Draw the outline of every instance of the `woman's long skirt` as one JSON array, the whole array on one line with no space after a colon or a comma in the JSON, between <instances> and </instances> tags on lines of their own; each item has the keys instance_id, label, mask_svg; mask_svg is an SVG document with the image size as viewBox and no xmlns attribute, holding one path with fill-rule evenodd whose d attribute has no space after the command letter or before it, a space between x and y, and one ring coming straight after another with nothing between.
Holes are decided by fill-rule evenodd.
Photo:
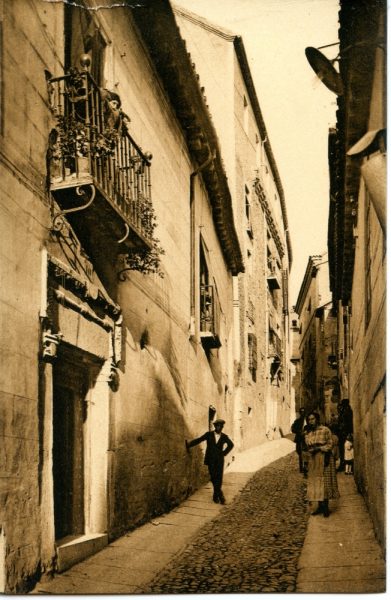
<instances>
[{"instance_id":1,"label":"woman's long skirt","mask_svg":"<svg viewBox=\"0 0 391 600\"><path fill-rule=\"evenodd\" d=\"M322 452L318 452L310 455L310 458L308 471L307 498L310 501L322 501L328 499L334 499L339 497L339 495L334 457L330 456L328 465L324 466L325 458L325 454Z\"/></svg>"}]
</instances>

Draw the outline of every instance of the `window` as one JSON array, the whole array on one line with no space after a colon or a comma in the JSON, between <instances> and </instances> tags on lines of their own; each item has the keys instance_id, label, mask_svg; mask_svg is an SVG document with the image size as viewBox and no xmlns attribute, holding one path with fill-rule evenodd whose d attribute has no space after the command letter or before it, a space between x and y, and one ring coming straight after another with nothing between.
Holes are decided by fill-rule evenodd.
<instances>
[{"instance_id":1,"label":"window","mask_svg":"<svg viewBox=\"0 0 391 600\"><path fill-rule=\"evenodd\" d=\"M267 247L267 282L269 291L273 299L273 305L277 306L276 302L280 296L278 290L281 290L281 276L280 265L275 255L270 251L269 247Z\"/></svg>"},{"instance_id":2,"label":"window","mask_svg":"<svg viewBox=\"0 0 391 600\"><path fill-rule=\"evenodd\" d=\"M200 248L200 319L201 331L211 331L213 325L211 312L212 310L212 306L210 294L209 273L205 253L202 242L201 241Z\"/></svg>"},{"instance_id":3,"label":"window","mask_svg":"<svg viewBox=\"0 0 391 600\"><path fill-rule=\"evenodd\" d=\"M250 192L246 184L245 189L245 205L246 225L246 229L248 234L251 239L253 238L253 234L251 222L251 209L250 196Z\"/></svg>"},{"instance_id":4,"label":"window","mask_svg":"<svg viewBox=\"0 0 391 600\"><path fill-rule=\"evenodd\" d=\"M222 345L219 338L220 306L216 286L213 280L211 280L207 261L207 251L201 239L200 248L200 285L199 289L200 295L200 335L201 341L205 349L218 348Z\"/></svg>"},{"instance_id":5,"label":"window","mask_svg":"<svg viewBox=\"0 0 391 600\"><path fill-rule=\"evenodd\" d=\"M71 4L65 4L64 11L65 9L65 72L69 71L70 67L80 67L80 56L83 54L89 54L91 58L91 65L90 72L95 82L99 86L103 86L103 80L104 52L106 44L92 16L90 11L83 6L75 6Z\"/></svg>"},{"instance_id":6,"label":"window","mask_svg":"<svg viewBox=\"0 0 391 600\"><path fill-rule=\"evenodd\" d=\"M282 356L282 347L280 338L277 335L269 325L269 350L268 354L271 359L270 368L270 376L272 382L281 370Z\"/></svg>"},{"instance_id":7,"label":"window","mask_svg":"<svg viewBox=\"0 0 391 600\"><path fill-rule=\"evenodd\" d=\"M256 382L257 360L257 339L254 333L248 333L248 367L253 381Z\"/></svg>"}]
</instances>

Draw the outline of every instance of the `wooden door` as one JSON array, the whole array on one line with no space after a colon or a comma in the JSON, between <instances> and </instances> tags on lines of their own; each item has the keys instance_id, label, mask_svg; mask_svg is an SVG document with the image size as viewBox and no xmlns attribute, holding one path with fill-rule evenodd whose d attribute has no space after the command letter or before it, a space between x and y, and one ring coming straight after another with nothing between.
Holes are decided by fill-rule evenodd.
<instances>
[{"instance_id":1,"label":"wooden door","mask_svg":"<svg viewBox=\"0 0 391 600\"><path fill-rule=\"evenodd\" d=\"M88 391L88 369L84 366L61 358L54 368L53 395L53 473L54 495L55 537L58 540L67 536L83 534L85 530L85 512L84 508L85 472L84 456L85 434L85 424L87 416L87 410L86 395Z\"/></svg>"}]
</instances>

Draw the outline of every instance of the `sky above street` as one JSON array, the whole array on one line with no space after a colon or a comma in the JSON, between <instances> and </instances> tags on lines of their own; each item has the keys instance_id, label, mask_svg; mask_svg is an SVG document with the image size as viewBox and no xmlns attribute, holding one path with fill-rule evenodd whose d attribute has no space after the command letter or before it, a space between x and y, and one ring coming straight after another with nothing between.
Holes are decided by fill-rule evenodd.
<instances>
[{"instance_id":1,"label":"sky above street","mask_svg":"<svg viewBox=\"0 0 391 600\"><path fill-rule=\"evenodd\" d=\"M309 256L323 253L327 248L327 232L329 188L327 152L328 130L335 125L336 96L321 83L307 62L304 51L307 46L318 47L338 42L338 0L176 0L176 4L242 36L261 108L284 189L293 251L293 263L290 288L290 304L295 305ZM338 54L338 45L321 51L331 60Z\"/></svg>"}]
</instances>

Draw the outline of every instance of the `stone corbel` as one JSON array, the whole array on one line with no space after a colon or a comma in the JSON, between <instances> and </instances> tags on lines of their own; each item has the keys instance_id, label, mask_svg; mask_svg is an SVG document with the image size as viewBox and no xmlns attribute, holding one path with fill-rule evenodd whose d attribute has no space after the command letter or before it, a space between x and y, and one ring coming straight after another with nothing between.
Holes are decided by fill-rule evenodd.
<instances>
[{"instance_id":1,"label":"stone corbel","mask_svg":"<svg viewBox=\"0 0 391 600\"><path fill-rule=\"evenodd\" d=\"M112 357L113 363L117 368L122 358L122 325L123 319L121 314L120 316L114 324L114 330L112 333Z\"/></svg>"},{"instance_id":2,"label":"stone corbel","mask_svg":"<svg viewBox=\"0 0 391 600\"><path fill-rule=\"evenodd\" d=\"M63 337L63 334L59 333L56 334L51 332L50 330L43 331L43 339L42 337L43 345L43 349L42 356L44 360L49 362L53 360L57 357L57 348Z\"/></svg>"},{"instance_id":3,"label":"stone corbel","mask_svg":"<svg viewBox=\"0 0 391 600\"><path fill-rule=\"evenodd\" d=\"M113 391L117 391L119 387L119 370L112 361L110 367L110 369L108 378L108 382L109 386L112 390Z\"/></svg>"},{"instance_id":4,"label":"stone corbel","mask_svg":"<svg viewBox=\"0 0 391 600\"><path fill-rule=\"evenodd\" d=\"M108 384L112 391L116 392L119 388L120 379L119 381L119 370L114 361L113 357L109 357L105 362L101 371L100 376L100 381L105 382Z\"/></svg>"}]
</instances>

